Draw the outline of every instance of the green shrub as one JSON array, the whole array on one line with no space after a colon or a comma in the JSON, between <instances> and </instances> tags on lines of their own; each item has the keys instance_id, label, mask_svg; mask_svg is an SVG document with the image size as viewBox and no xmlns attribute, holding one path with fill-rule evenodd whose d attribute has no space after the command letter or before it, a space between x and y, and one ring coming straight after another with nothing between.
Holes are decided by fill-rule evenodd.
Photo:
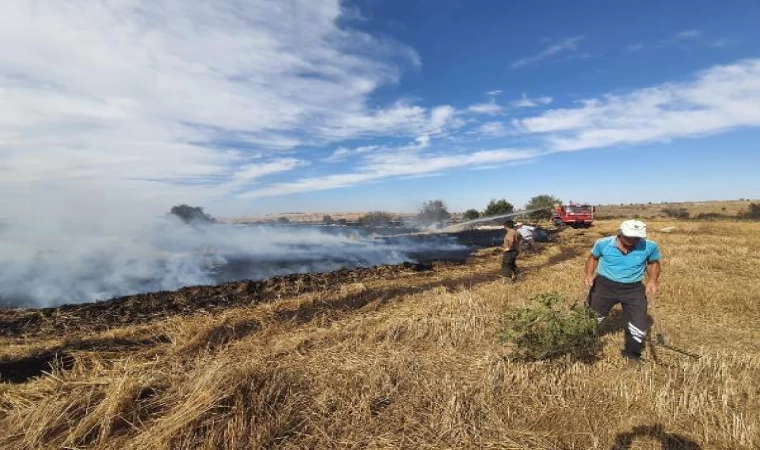
<instances>
[{"instance_id":1,"label":"green shrub","mask_svg":"<svg viewBox=\"0 0 760 450\"><path fill-rule=\"evenodd\" d=\"M482 217L486 217L498 215L502 215L509 214L514 212L514 205L504 199L494 200L496 199L491 199L485 209L481 215Z\"/></svg>"},{"instance_id":2,"label":"green shrub","mask_svg":"<svg viewBox=\"0 0 760 450\"><path fill-rule=\"evenodd\" d=\"M544 293L532 298L529 305L507 315L505 326L501 333L501 342L512 344L515 359L526 361L551 360L566 356L583 361L592 361L601 349L601 341L597 329L597 319L594 313L584 305L567 306L560 295L556 293Z\"/></svg>"},{"instance_id":3,"label":"green shrub","mask_svg":"<svg viewBox=\"0 0 760 450\"><path fill-rule=\"evenodd\" d=\"M480 217L480 213L475 209L468 209L468 210L464 212L463 217L466 220L472 220L476 219Z\"/></svg>"},{"instance_id":4,"label":"green shrub","mask_svg":"<svg viewBox=\"0 0 760 450\"><path fill-rule=\"evenodd\" d=\"M549 195L539 195L532 197L525 207L526 210L537 210L528 214L529 217L534 220L547 220L551 218L555 203L556 204L562 204L561 200L559 198Z\"/></svg>"}]
</instances>

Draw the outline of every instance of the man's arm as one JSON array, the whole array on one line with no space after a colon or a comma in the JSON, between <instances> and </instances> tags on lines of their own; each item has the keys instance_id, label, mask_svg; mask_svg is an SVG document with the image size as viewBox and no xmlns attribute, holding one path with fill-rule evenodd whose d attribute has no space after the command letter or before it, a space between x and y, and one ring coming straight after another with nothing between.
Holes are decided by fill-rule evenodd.
<instances>
[{"instance_id":1,"label":"man's arm","mask_svg":"<svg viewBox=\"0 0 760 450\"><path fill-rule=\"evenodd\" d=\"M659 278L660 274L661 266L659 261L648 262L647 267L648 279L646 287L647 294L652 295L656 295L659 289Z\"/></svg>"},{"instance_id":2,"label":"man's arm","mask_svg":"<svg viewBox=\"0 0 760 450\"><path fill-rule=\"evenodd\" d=\"M599 259L590 253L586 263L585 272L586 275L585 282L588 287L592 286L596 269L598 265Z\"/></svg>"}]
</instances>

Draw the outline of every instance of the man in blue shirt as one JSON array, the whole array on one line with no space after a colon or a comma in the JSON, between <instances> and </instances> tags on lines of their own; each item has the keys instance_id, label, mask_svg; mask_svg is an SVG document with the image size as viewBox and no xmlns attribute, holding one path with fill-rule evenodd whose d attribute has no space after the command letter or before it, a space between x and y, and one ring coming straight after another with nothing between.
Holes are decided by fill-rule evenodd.
<instances>
[{"instance_id":1,"label":"man in blue shirt","mask_svg":"<svg viewBox=\"0 0 760 450\"><path fill-rule=\"evenodd\" d=\"M654 242L646 239L646 224L637 220L628 220L623 222L617 235L597 240L592 249L586 264L586 283L590 288L588 300L589 305L597 315L600 323L606 317L613 306L618 303L622 304L625 327L625 344L623 355L634 363L639 361L648 329L647 304L647 295L655 295L659 289L660 253L658 245ZM645 287L642 282L647 271L649 276Z\"/></svg>"}]
</instances>

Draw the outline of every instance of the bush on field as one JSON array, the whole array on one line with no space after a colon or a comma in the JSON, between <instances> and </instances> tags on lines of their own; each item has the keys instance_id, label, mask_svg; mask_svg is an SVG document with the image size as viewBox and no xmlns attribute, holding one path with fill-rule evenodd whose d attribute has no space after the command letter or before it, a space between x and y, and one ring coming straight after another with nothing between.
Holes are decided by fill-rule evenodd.
<instances>
[{"instance_id":1,"label":"bush on field","mask_svg":"<svg viewBox=\"0 0 760 450\"><path fill-rule=\"evenodd\" d=\"M421 208L417 216L417 221L422 224L427 226L434 225L441 225L446 222L451 218L451 214L449 213L445 204L442 200L433 200L424 203Z\"/></svg>"},{"instance_id":2,"label":"bush on field","mask_svg":"<svg viewBox=\"0 0 760 450\"><path fill-rule=\"evenodd\" d=\"M195 207L184 204L176 205L172 207L169 214L176 216L185 223L211 223L215 222L215 219L203 211L203 207Z\"/></svg>"},{"instance_id":3,"label":"bush on field","mask_svg":"<svg viewBox=\"0 0 760 450\"><path fill-rule=\"evenodd\" d=\"M661 210L662 213L671 218L684 220L689 218L690 214L687 209L683 208L665 208Z\"/></svg>"},{"instance_id":4,"label":"bush on field","mask_svg":"<svg viewBox=\"0 0 760 450\"><path fill-rule=\"evenodd\" d=\"M568 308L558 293L544 293L532 298L529 305L507 315L505 326L501 334L502 343L511 343L513 347L513 355L516 359L526 361L551 360L566 356L583 361L593 360L601 349L601 341L598 333L596 316L584 305L574 305Z\"/></svg>"},{"instance_id":5,"label":"bush on field","mask_svg":"<svg viewBox=\"0 0 760 450\"><path fill-rule=\"evenodd\" d=\"M747 209L740 215L744 218L752 220L760 220L760 203L750 203Z\"/></svg>"},{"instance_id":6,"label":"bush on field","mask_svg":"<svg viewBox=\"0 0 760 450\"><path fill-rule=\"evenodd\" d=\"M468 209L468 210L464 212L463 217L466 220L472 220L477 219L480 217L480 213L475 209Z\"/></svg>"},{"instance_id":7,"label":"bush on field","mask_svg":"<svg viewBox=\"0 0 760 450\"><path fill-rule=\"evenodd\" d=\"M393 215L387 212L381 211L373 211L365 214L359 220L360 225L365 226L385 226L389 224L393 221L394 217Z\"/></svg>"}]
</instances>

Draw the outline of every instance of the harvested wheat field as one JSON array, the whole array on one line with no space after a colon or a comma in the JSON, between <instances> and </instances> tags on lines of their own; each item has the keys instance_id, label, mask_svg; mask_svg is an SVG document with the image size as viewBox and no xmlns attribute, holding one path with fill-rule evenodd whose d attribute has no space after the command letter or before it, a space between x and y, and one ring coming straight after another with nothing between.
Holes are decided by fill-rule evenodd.
<instances>
[{"instance_id":1,"label":"harvested wheat field","mask_svg":"<svg viewBox=\"0 0 760 450\"><path fill-rule=\"evenodd\" d=\"M539 293L556 291L564 295L569 305L584 295L580 284L585 257L594 239L614 231L616 222L602 222L589 230L566 230L558 243L523 258L524 280L516 285L503 284L499 276L499 255L496 249L481 250L464 265L436 264L429 268L401 267L334 276L322 284L307 276L289 278L285 286L242 283L126 298L94 311L85 307L43 311L5 311L0 314L0 372L7 382L0 386L0 449L251 449L255 448L416 449L751 449L760 447L760 224L669 222L650 222L651 236L661 244L664 255L661 293L656 314L668 343L701 356L698 360L661 347L646 352L643 366L631 369L621 358L622 330L612 329L603 336L603 350L595 361L518 362L498 339L505 315ZM677 227L670 234L656 232L667 225Z\"/></svg>"}]
</instances>

